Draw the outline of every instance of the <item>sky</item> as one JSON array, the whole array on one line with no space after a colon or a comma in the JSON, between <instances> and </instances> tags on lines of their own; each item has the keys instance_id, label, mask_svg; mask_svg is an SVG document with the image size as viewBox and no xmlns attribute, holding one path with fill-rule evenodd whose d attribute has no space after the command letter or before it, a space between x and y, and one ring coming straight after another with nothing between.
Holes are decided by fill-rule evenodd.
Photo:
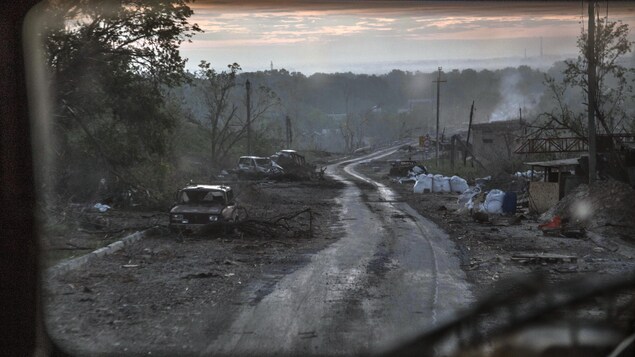
<instances>
[{"instance_id":1,"label":"sky","mask_svg":"<svg viewBox=\"0 0 635 357\"><path fill-rule=\"evenodd\" d=\"M302 72L308 75L317 72L386 73L393 69L431 71L442 65L445 70L469 68L494 68L524 64L534 67L547 67L554 61L577 55L576 38L587 25L588 8L580 2L412 2L390 1L333 1L325 2L303 1L240 1L231 5L226 1L197 1L190 5L195 12L190 21L198 24L205 32L194 36L191 43L184 43L181 48L182 55L188 59L187 68L194 71L201 60L206 60L219 70L225 69L227 64L237 62L246 71L267 70L271 68ZM619 20L635 28L635 4L628 2L601 2L598 9L601 16L608 14L609 20Z\"/></svg>"}]
</instances>

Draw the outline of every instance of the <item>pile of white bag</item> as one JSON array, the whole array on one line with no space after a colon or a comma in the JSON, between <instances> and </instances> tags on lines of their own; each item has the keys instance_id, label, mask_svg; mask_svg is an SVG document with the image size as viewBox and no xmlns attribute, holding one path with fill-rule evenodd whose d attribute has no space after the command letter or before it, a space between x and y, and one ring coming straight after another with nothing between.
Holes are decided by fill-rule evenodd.
<instances>
[{"instance_id":1,"label":"pile of white bag","mask_svg":"<svg viewBox=\"0 0 635 357\"><path fill-rule=\"evenodd\" d=\"M481 185L492 179L489 177L478 179L476 187L469 187L466 180L457 176L447 177L442 175L424 174L423 173L414 176L415 183L413 189L414 193L447 193L454 192L462 194L458 198L457 202L461 210L478 211L490 214L503 214L502 206L505 194L502 190L494 189L488 192L484 200L480 198L481 203L474 203L475 197L481 193Z\"/></svg>"},{"instance_id":2,"label":"pile of white bag","mask_svg":"<svg viewBox=\"0 0 635 357\"><path fill-rule=\"evenodd\" d=\"M397 181L401 184L409 182L416 182L416 180L417 176L425 174L425 170L422 168L418 166L414 166L411 170L409 170L407 175L408 176L399 178Z\"/></svg>"},{"instance_id":3,"label":"pile of white bag","mask_svg":"<svg viewBox=\"0 0 635 357\"><path fill-rule=\"evenodd\" d=\"M494 189L488 192L483 202L474 204L474 198L481 193L481 189L478 185L463 192L459 197L456 203L460 206L459 211L476 211L491 214L503 214L503 209L502 209L505 192L498 189Z\"/></svg>"},{"instance_id":4,"label":"pile of white bag","mask_svg":"<svg viewBox=\"0 0 635 357\"><path fill-rule=\"evenodd\" d=\"M428 192L441 193L447 193L452 192L461 193L468 189L469 187L466 180L457 176L447 177L442 175L424 174L420 174L415 177L416 179L413 189L414 193L424 193Z\"/></svg>"}]
</instances>

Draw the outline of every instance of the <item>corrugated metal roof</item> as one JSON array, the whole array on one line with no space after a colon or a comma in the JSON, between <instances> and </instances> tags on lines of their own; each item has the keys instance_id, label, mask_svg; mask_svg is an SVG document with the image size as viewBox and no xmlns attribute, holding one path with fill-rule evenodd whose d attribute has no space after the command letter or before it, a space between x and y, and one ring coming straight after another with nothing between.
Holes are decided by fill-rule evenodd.
<instances>
[{"instance_id":1,"label":"corrugated metal roof","mask_svg":"<svg viewBox=\"0 0 635 357\"><path fill-rule=\"evenodd\" d=\"M567 159L564 159L547 161L535 162L529 162L523 163L526 165L532 166L551 167L574 166L579 164L578 160L580 159L578 158L571 158Z\"/></svg>"}]
</instances>

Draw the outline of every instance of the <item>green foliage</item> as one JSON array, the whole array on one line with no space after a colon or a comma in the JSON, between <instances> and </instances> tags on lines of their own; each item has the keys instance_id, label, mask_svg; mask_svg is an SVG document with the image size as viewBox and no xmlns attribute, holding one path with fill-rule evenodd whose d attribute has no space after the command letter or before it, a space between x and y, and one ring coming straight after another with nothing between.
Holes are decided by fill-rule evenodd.
<instances>
[{"instance_id":1,"label":"green foliage","mask_svg":"<svg viewBox=\"0 0 635 357\"><path fill-rule=\"evenodd\" d=\"M55 124L57 163L56 187L59 193L89 200L99 178L106 177L121 190L131 187L146 191L160 191L162 182L147 174L147 170L166 173L164 158L171 150L170 137L175 130L180 109L165 102L164 88L182 83L185 79L183 72L185 60L180 57L178 46L199 30L198 25L190 25L187 21L192 12L185 1L132 0L92 2L63 0L48 3L46 31L41 36L47 52L47 61L54 79L52 88L55 95Z\"/></svg>"},{"instance_id":2,"label":"green foliage","mask_svg":"<svg viewBox=\"0 0 635 357\"><path fill-rule=\"evenodd\" d=\"M206 138L207 143L197 148L190 146L187 155L204 156L210 174L215 174L221 169L235 166L238 156L247 154L246 146L247 130L246 93L246 80L239 75L241 68L237 63L229 64L226 71L217 71L212 68L210 63L206 61L201 61L198 71L190 75L191 79L175 96L185 102L190 112L186 117L187 124ZM277 93L267 86L260 83L256 80L251 82L250 96L251 110L252 154L257 154L260 142L270 142L271 138L263 133L273 131L275 126L270 117L280 103ZM271 155L270 151L262 154Z\"/></svg>"},{"instance_id":3,"label":"green foliage","mask_svg":"<svg viewBox=\"0 0 635 357\"><path fill-rule=\"evenodd\" d=\"M594 101L597 107L596 114L601 130L605 133L612 133L631 130L633 121L633 112L631 107L633 96L633 79L634 69L625 65L623 57L632 51L632 43L629 39L629 26L618 21L610 21L605 18L598 18L596 25L595 45L594 49L597 79L594 85L597 89ZM588 89L589 85L587 76L588 60L588 33L584 32L579 37L577 43L579 54L575 60L565 61L561 80L557 79L552 74L545 76L545 83L548 87L553 108L542 114L544 121L542 126L550 128L555 127L566 128L580 136L587 136L586 114L588 98Z\"/></svg>"}]
</instances>

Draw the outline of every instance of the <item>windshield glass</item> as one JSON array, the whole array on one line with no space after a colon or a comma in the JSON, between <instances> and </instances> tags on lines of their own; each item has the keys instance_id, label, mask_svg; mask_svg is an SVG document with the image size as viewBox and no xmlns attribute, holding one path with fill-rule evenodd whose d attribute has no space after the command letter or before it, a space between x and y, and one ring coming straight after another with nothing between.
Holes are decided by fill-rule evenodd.
<instances>
[{"instance_id":1,"label":"windshield glass","mask_svg":"<svg viewBox=\"0 0 635 357\"><path fill-rule=\"evenodd\" d=\"M38 219L44 268L42 289L46 331L55 343L72 355L367 355L393 350L418 337L417 354L459 356L464 348L484 343L496 351L498 338L532 342L550 352L591 343L606 355L633 334L632 291L601 285L628 278L635 267L635 56L633 52L635 13L631 2L582 2L273 1L54 0L36 6L25 29L36 178ZM543 321L538 333L512 339L507 334L528 326L530 321ZM567 285L576 278L586 284ZM189 206L171 212L176 204Z\"/></svg>"}]
</instances>

